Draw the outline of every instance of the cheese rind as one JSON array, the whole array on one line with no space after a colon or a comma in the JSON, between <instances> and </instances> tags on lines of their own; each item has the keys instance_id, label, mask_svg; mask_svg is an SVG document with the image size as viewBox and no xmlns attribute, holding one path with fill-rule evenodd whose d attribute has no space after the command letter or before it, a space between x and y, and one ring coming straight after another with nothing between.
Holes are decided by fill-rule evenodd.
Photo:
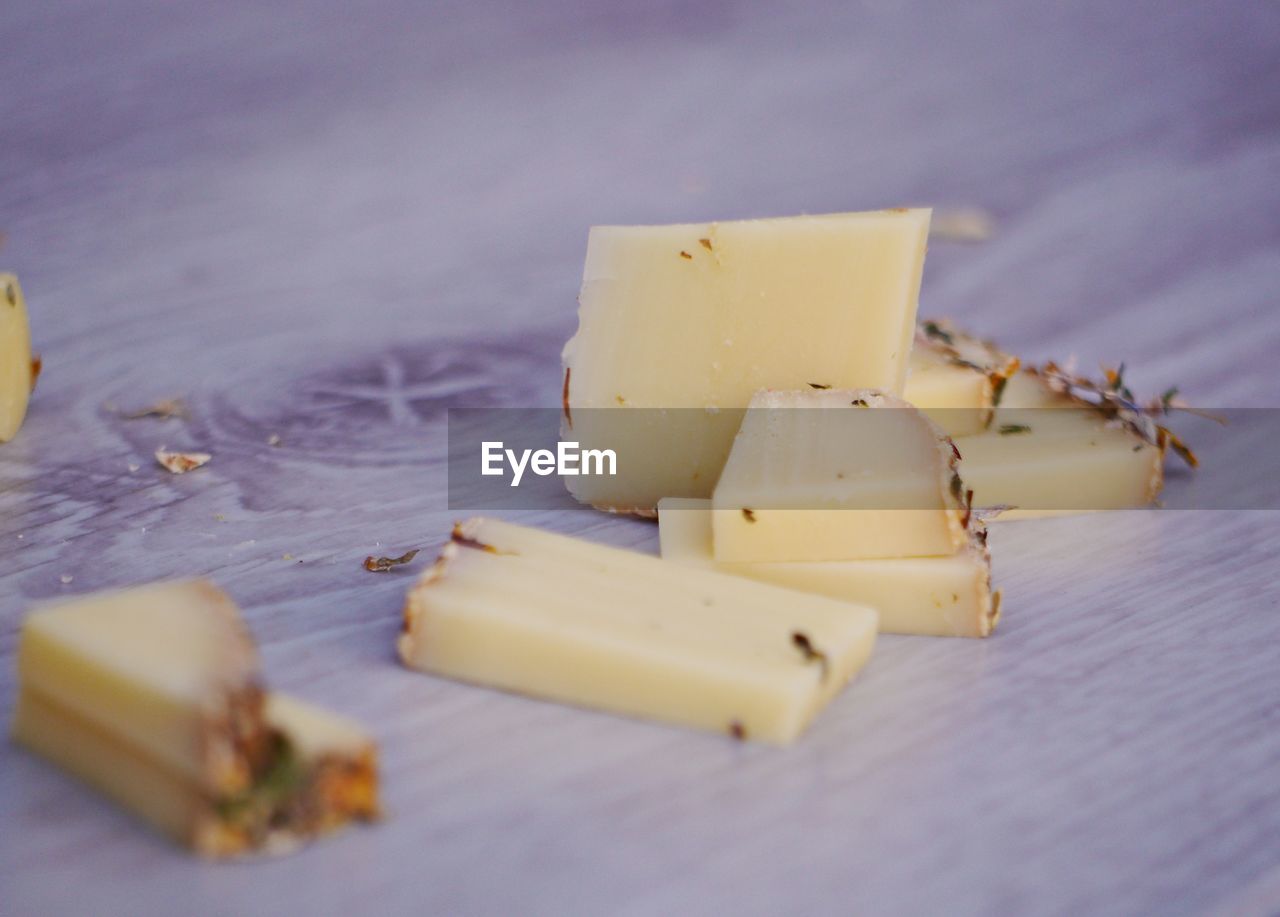
<instances>
[{"instance_id":1,"label":"cheese rind","mask_svg":"<svg viewBox=\"0 0 1280 917\"><path fill-rule=\"evenodd\" d=\"M984 536L952 556L847 561L738 563L716 561L713 554L710 501L684 498L666 498L659 503L660 549L664 560L704 568L876 608L879 613L879 632L931 636L984 637L991 633L1000 615L1000 597L991 590L990 559Z\"/></svg>"},{"instance_id":2,"label":"cheese rind","mask_svg":"<svg viewBox=\"0 0 1280 917\"><path fill-rule=\"evenodd\" d=\"M1147 507L1158 497L1163 483L1163 450L1122 426L1111 424L1099 413L1051 391L1036 375L1025 371L1011 378L991 428L980 435L956 439L963 456L965 483L973 490L975 506L1012 506L995 518L1003 521L1080 512Z\"/></svg>"},{"instance_id":3,"label":"cheese rind","mask_svg":"<svg viewBox=\"0 0 1280 917\"><path fill-rule=\"evenodd\" d=\"M0 442L5 442L13 438L24 420L34 383L34 371L28 318L26 304L17 277L9 273L0 273Z\"/></svg>"},{"instance_id":4,"label":"cheese rind","mask_svg":"<svg viewBox=\"0 0 1280 917\"><path fill-rule=\"evenodd\" d=\"M745 562L812 561L950 555L969 542L969 516L951 442L923 413L900 399L872 390L815 390L787 392L763 391L752 400L713 495L714 552L717 560Z\"/></svg>"},{"instance_id":5,"label":"cheese rind","mask_svg":"<svg viewBox=\"0 0 1280 917\"><path fill-rule=\"evenodd\" d=\"M398 649L404 664L423 671L537 697L781 744L794 740L813 717L867 661L875 639L876 613L866 607L791 592L712 572L665 563L661 559L489 519L473 519L457 527L434 567L409 591Z\"/></svg>"},{"instance_id":6,"label":"cheese rind","mask_svg":"<svg viewBox=\"0 0 1280 917\"><path fill-rule=\"evenodd\" d=\"M813 383L835 387L873 387L896 393L902 391L912 339L930 216L929 209L900 210L664 226L597 226L590 231L576 332L564 348L566 429L585 447L631 448L575 421L589 409L691 409L710 412L744 408L759 388L798 388ZM571 478L570 489L578 499L607 509L652 510L663 495L708 496L733 436L733 427L711 421L683 429L683 418L669 429L635 433L663 463L647 469L643 482L603 478Z\"/></svg>"},{"instance_id":7,"label":"cheese rind","mask_svg":"<svg viewBox=\"0 0 1280 917\"><path fill-rule=\"evenodd\" d=\"M292 699L263 692L255 649L230 599L208 581L194 580L159 584L82 598L32 612L24 624L18 652L20 687L12 728L14 739L84 780L163 832L207 856L220 857L256 852L279 852L355 819L377 815L376 749L366 734L351 722Z\"/></svg>"}]
</instances>

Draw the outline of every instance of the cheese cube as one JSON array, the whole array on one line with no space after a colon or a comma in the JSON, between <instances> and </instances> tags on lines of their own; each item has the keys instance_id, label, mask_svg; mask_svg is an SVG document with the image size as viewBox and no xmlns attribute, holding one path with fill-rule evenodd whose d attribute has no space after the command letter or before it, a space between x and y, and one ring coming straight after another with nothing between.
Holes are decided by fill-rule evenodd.
<instances>
[{"instance_id":1,"label":"cheese cube","mask_svg":"<svg viewBox=\"0 0 1280 917\"><path fill-rule=\"evenodd\" d=\"M969 516L951 442L924 414L900 399L871 390L810 390L790 392L760 392L752 401L713 495L714 554L717 560L745 562L840 560L953 554L970 541Z\"/></svg>"},{"instance_id":2,"label":"cheese cube","mask_svg":"<svg viewBox=\"0 0 1280 917\"><path fill-rule=\"evenodd\" d=\"M1000 615L1000 593L991 591L990 557L983 528L976 531L972 544L951 556L814 562L770 562L740 563L716 561L712 550L711 501L668 497L658 503L662 559L710 569L872 607L879 612L879 632L935 636L982 637L990 635Z\"/></svg>"},{"instance_id":3,"label":"cheese cube","mask_svg":"<svg viewBox=\"0 0 1280 917\"><path fill-rule=\"evenodd\" d=\"M598 226L591 229L580 297L579 328L563 350L565 435L587 446L662 458L662 462L620 462L625 469L616 478L586 477L571 480L570 489L578 499L608 509L651 512L663 495L708 496L732 440L735 424L715 422L716 411L742 410L759 388L801 388L810 383L842 388L873 387L899 394L905 381L926 245L930 210L899 210L663 226ZM649 418L636 419L643 431L594 430L596 409L690 409L655 427ZM644 468L643 482L626 476Z\"/></svg>"},{"instance_id":4,"label":"cheese cube","mask_svg":"<svg viewBox=\"0 0 1280 917\"><path fill-rule=\"evenodd\" d=\"M717 573L664 562L658 558L489 519L473 519L457 527L438 560L409 593L398 650L405 665L427 672L542 698L781 744L794 740L814 716L868 660L876 632L876 612L862 606L796 593Z\"/></svg>"}]
</instances>

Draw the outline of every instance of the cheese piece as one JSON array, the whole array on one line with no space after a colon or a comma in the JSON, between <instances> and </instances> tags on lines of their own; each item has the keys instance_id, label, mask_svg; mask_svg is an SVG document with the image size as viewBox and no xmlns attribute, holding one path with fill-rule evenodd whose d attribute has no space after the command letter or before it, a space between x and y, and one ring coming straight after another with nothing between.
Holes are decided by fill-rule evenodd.
<instances>
[{"instance_id":1,"label":"cheese piece","mask_svg":"<svg viewBox=\"0 0 1280 917\"><path fill-rule=\"evenodd\" d=\"M1020 362L1017 358L1003 352L991 342L965 334L945 320L930 320L919 324L909 364L909 372L903 398L921 409L948 434L954 436L974 435L988 428L1008 379L1016 372Z\"/></svg>"},{"instance_id":2,"label":"cheese piece","mask_svg":"<svg viewBox=\"0 0 1280 917\"><path fill-rule=\"evenodd\" d=\"M398 650L404 664L423 671L537 697L781 744L794 740L816 714L868 660L876 633L876 613L870 608L780 589L713 572L666 563L661 559L490 519L476 518L457 526L436 563L409 592Z\"/></svg>"},{"instance_id":3,"label":"cheese piece","mask_svg":"<svg viewBox=\"0 0 1280 917\"><path fill-rule=\"evenodd\" d=\"M172 837L208 856L229 856L256 850L277 851L354 819L376 815L376 756L372 742L353 724L296 701L264 693L255 649L231 600L208 581L196 580L159 584L78 599L32 612L24 624L18 650L19 700L13 722L13 738L71 772Z\"/></svg>"},{"instance_id":4,"label":"cheese piece","mask_svg":"<svg viewBox=\"0 0 1280 917\"><path fill-rule=\"evenodd\" d=\"M953 554L969 542L969 515L951 441L920 411L898 398L868 390L812 390L789 392L762 391L752 401L713 496L714 553L717 560L747 562L840 560Z\"/></svg>"},{"instance_id":5,"label":"cheese piece","mask_svg":"<svg viewBox=\"0 0 1280 917\"><path fill-rule=\"evenodd\" d=\"M658 504L662 559L710 569L875 608L879 613L879 631L887 633L935 636L986 637L992 632L1000 615L1000 593L991 591L990 560L984 528L977 528L972 543L952 556L845 561L737 563L716 561L712 552L711 501L680 498L665 498Z\"/></svg>"},{"instance_id":6,"label":"cheese piece","mask_svg":"<svg viewBox=\"0 0 1280 917\"><path fill-rule=\"evenodd\" d=\"M1123 426L1112 424L1096 411L1050 390L1040 378L1026 371L1011 378L991 428L980 435L957 439L962 454L965 484L973 490L975 506L1013 506L995 518L1005 520L1098 510L1148 507L1158 496L1163 484L1163 450Z\"/></svg>"},{"instance_id":7,"label":"cheese piece","mask_svg":"<svg viewBox=\"0 0 1280 917\"><path fill-rule=\"evenodd\" d=\"M26 304L16 275L0 272L0 443L13 439L25 418L30 395L35 383L36 368L33 362Z\"/></svg>"},{"instance_id":8,"label":"cheese piece","mask_svg":"<svg viewBox=\"0 0 1280 917\"><path fill-rule=\"evenodd\" d=\"M563 349L565 436L591 448L614 448L620 458L618 476L570 478L569 487L577 499L603 508L651 513L663 495L708 496L731 445L737 418L717 421L717 412L744 409L757 389L798 388L813 383L836 387L872 387L900 394L910 352L930 216L929 209L899 210L663 226L596 226L589 235L577 331ZM612 419L618 408L649 409L651 417Z\"/></svg>"}]
</instances>

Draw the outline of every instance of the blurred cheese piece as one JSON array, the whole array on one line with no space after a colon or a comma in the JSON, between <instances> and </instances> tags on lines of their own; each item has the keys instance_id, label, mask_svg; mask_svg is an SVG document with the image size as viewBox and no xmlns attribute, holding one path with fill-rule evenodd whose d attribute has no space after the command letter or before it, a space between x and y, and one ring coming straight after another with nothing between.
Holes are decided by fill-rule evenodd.
<instances>
[{"instance_id":1,"label":"blurred cheese piece","mask_svg":"<svg viewBox=\"0 0 1280 917\"><path fill-rule=\"evenodd\" d=\"M1099 413L1049 389L1036 375L1024 371L1011 378L990 428L979 435L956 439L963 456L964 481L974 492L974 505L1013 507L995 518L1002 520L1099 510L1147 507L1158 497L1163 483L1163 451L1125 427L1110 423Z\"/></svg>"},{"instance_id":2,"label":"blurred cheese piece","mask_svg":"<svg viewBox=\"0 0 1280 917\"><path fill-rule=\"evenodd\" d=\"M879 613L879 632L934 636L983 637L990 635L999 617L1000 593L991 593L990 558L983 529L969 546L951 556L818 562L765 562L747 563L717 562L712 552L711 501L668 497L658 503L662 559L705 568L876 608Z\"/></svg>"},{"instance_id":3,"label":"blurred cheese piece","mask_svg":"<svg viewBox=\"0 0 1280 917\"><path fill-rule=\"evenodd\" d=\"M17 277L12 274L0 273L0 442L8 441L16 434L24 419L35 378L26 305Z\"/></svg>"},{"instance_id":4,"label":"blurred cheese piece","mask_svg":"<svg viewBox=\"0 0 1280 917\"><path fill-rule=\"evenodd\" d=\"M405 665L430 673L566 703L782 744L792 741L869 658L876 631L876 613L869 608L768 586L639 554L490 519L476 518L457 526L437 562L409 592L398 650Z\"/></svg>"},{"instance_id":5,"label":"blurred cheese piece","mask_svg":"<svg viewBox=\"0 0 1280 917\"><path fill-rule=\"evenodd\" d=\"M736 415L761 388L799 388L812 384L839 388L870 387L901 393L911 347L930 216L926 208L666 226L598 226L590 230L576 333L563 349L565 436L591 448L614 448L620 458L618 476L572 478L570 488L579 500L613 510L651 513L662 496L709 496L737 428ZM618 409L650 409L649 416L617 419Z\"/></svg>"},{"instance_id":6,"label":"blurred cheese piece","mask_svg":"<svg viewBox=\"0 0 1280 917\"><path fill-rule=\"evenodd\" d=\"M231 599L206 580L158 584L86 597L32 612L23 626L18 651L19 694L13 724L13 738L74 774L180 842L207 856L228 856L257 851L277 852L353 819L376 815L376 753L372 741L353 723L303 703L263 691L256 650Z\"/></svg>"},{"instance_id":7,"label":"blurred cheese piece","mask_svg":"<svg viewBox=\"0 0 1280 917\"><path fill-rule=\"evenodd\" d=\"M812 561L950 555L969 543L969 516L951 442L923 413L900 399L870 390L812 390L804 391L764 391L753 397L713 495L714 554L717 560L743 562Z\"/></svg>"},{"instance_id":8,"label":"blurred cheese piece","mask_svg":"<svg viewBox=\"0 0 1280 917\"><path fill-rule=\"evenodd\" d=\"M905 400L920 408L950 436L974 435L988 428L1008 380L1017 371L1019 359L999 350L993 343L965 334L947 321L931 320L920 323L909 363L909 372L903 396Z\"/></svg>"}]
</instances>

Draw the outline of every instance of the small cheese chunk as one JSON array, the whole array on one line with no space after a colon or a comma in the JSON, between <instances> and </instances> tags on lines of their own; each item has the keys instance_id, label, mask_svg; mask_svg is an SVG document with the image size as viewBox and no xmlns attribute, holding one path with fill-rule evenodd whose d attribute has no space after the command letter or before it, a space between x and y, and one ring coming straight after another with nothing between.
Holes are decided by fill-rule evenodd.
<instances>
[{"instance_id":1,"label":"small cheese chunk","mask_svg":"<svg viewBox=\"0 0 1280 917\"><path fill-rule=\"evenodd\" d=\"M629 453L634 439L662 462L624 462L619 476L570 478L570 488L578 499L606 509L651 512L662 495L708 496L732 441L735 423L717 423L715 411L743 410L755 392L763 388L799 388L811 383L837 387L871 387L901 393L910 352L930 216L927 209L899 210L663 226L599 226L591 229L580 298L578 331L564 347L564 401L566 436L594 449L602 446ZM618 409L691 409L659 423L644 417L634 422L645 429L595 430L596 415Z\"/></svg>"},{"instance_id":2,"label":"small cheese chunk","mask_svg":"<svg viewBox=\"0 0 1280 917\"><path fill-rule=\"evenodd\" d=\"M717 560L744 562L807 561L949 555L969 543L969 516L951 442L924 414L900 399L870 390L812 390L791 392L762 391L752 401L713 495L714 552Z\"/></svg>"},{"instance_id":3,"label":"small cheese chunk","mask_svg":"<svg viewBox=\"0 0 1280 917\"><path fill-rule=\"evenodd\" d=\"M909 373L903 396L905 400L920 408L950 436L975 435L988 427L1007 381L1017 370L1019 359L999 350L993 343L965 334L949 322L932 320L920 323L909 363Z\"/></svg>"},{"instance_id":4,"label":"small cheese chunk","mask_svg":"<svg viewBox=\"0 0 1280 917\"><path fill-rule=\"evenodd\" d=\"M458 526L436 563L409 592L398 650L406 665L427 672L542 698L781 744L794 740L815 715L868 660L876 632L876 613L870 608L793 592L513 524L478 517Z\"/></svg>"},{"instance_id":5,"label":"small cheese chunk","mask_svg":"<svg viewBox=\"0 0 1280 917\"><path fill-rule=\"evenodd\" d=\"M984 637L991 633L1000 614L1000 592L992 593L989 556L984 529L969 547L950 556L846 561L746 563L718 562L713 556L710 500L666 498L658 503L662 559L717 570L722 572L872 607L879 611L879 632L935 636Z\"/></svg>"},{"instance_id":6,"label":"small cheese chunk","mask_svg":"<svg viewBox=\"0 0 1280 917\"><path fill-rule=\"evenodd\" d=\"M975 506L1012 506L995 518L1005 520L1100 510L1147 507L1158 497L1163 483L1163 450L1124 427L1110 423L1099 413L1052 391L1036 375L1020 373L1011 378L991 427L982 434L956 440L962 454L965 484L973 490Z\"/></svg>"},{"instance_id":7,"label":"small cheese chunk","mask_svg":"<svg viewBox=\"0 0 1280 917\"><path fill-rule=\"evenodd\" d=\"M74 774L173 838L207 856L232 856L255 851L278 852L354 819L374 817L377 811L376 753L372 742L355 724L294 700L263 692L256 651L231 600L208 581L195 580L153 585L74 600L33 612L24 624L18 652L19 694L13 722L14 739Z\"/></svg>"},{"instance_id":8,"label":"small cheese chunk","mask_svg":"<svg viewBox=\"0 0 1280 917\"><path fill-rule=\"evenodd\" d=\"M16 275L0 272L0 442L8 441L16 434L26 415L29 400L35 381L36 370L33 361L26 305Z\"/></svg>"}]
</instances>

